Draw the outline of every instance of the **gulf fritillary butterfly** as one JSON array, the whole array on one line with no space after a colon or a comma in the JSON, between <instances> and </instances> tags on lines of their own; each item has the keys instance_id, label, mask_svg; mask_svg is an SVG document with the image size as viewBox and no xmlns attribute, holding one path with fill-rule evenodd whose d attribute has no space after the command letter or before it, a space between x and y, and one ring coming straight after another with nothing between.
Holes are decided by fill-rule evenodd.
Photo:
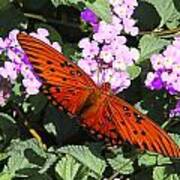
<instances>
[{"instance_id":1,"label":"gulf fritillary butterfly","mask_svg":"<svg viewBox=\"0 0 180 180\"><path fill-rule=\"evenodd\" d=\"M115 96L111 91L109 83L105 83L100 87L97 86L83 70L60 53L45 43L31 36L24 33L19 33L17 37L21 46L27 55L34 68L35 71L43 81L44 89L44 93L48 95L52 102L60 108L62 107L67 110L71 114L77 116L81 125L85 127L89 130L99 135L99 138L109 141L111 144L116 145L126 141L142 150L147 150L159 153L165 156L174 157L180 157L180 151L178 147L167 133L163 130L149 118L141 113L125 101Z\"/></svg>"}]
</instances>

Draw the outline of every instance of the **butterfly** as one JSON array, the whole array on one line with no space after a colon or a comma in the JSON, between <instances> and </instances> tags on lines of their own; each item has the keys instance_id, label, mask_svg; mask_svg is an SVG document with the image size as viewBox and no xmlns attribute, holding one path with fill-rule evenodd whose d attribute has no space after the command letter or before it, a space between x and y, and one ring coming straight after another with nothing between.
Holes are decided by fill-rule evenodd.
<instances>
[{"instance_id":1,"label":"butterfly","mask_svg":"<svg viewBox=\"0 0 180 180\"><path fill-rule=\"evenodd\" d=\"M48 96L52 103L60 109L64 109L73 116L77 116L81 125L94 134L98 135L99 139L109 142L113 145L119 145L123 142L127 142L137 147L142 150L147 150L171 157L180 157L180 151L178 147L167 133L148 117L144 115L124 100L114 95L111 90L110 84L107 82L103 83L101 87L97 86L93 80L77 65L53 48L40 40L24 33L19 33L17 36L18 41L28 57L30 62L32 65L34 70L43 82L43 92Z\"/></svg>"}]
</instances>

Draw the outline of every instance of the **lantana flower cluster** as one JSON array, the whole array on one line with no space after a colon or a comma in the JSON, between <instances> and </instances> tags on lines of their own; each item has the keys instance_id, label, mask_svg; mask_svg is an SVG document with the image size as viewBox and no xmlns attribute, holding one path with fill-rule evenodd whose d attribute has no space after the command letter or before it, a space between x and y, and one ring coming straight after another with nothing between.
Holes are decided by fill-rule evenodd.
<instances>
[{"instance_id":1,"label":"lantana flower cluster","mask_svg":"<svg viewBox=\"0 0 180 180\"><path fill-rule=\"evenodd\" d=\"M126 68L133 65L139 57L139 51L135 48L130 48L126 45L127 41L126 37L121 33L126 33L134 36L138 34L138 29L135 25L135 21L132 17L134 11L136 6L138 5L136 0L108 0L111 6L112 12L112 23L107 23L102 20L98 20L95 14L89 9L85 9L81 14L81 18L83 19L92 25L94 29L94 32L91 38L87 37L82 39L79 43L79 46L82 50L82 59L78 60L78 65L88 73L95 82L100 85L104 82L109 82L113 91L117 93L130 86L131 80Z\"/></svg>"},{"instance_id":2,"label":"lantana flower cluster","mask_svg":"<svg viewBox=\"0 0 180 180\"><path fill-rule=\"evenodd\" d=\"M172 43L173 44L168 45L166 49L160 54L156 54L152 55L151 60L153 71L148 73L147 78L145 82L145 85L152 90L158 90L165 89L169 94L178 96L180 93L180 37L175 37L175 38ZM176 107L174 111L173 109L170 116L176 116L178 113L180 116L180 103L178 102Z\"/></svg>"},{"instance_id":3,"label":"lantana flower cluster","mask_svg":"<svg viewBox=\"0 0 180 180\"><path fill-rule=\"evenodd\" d=\"M24 87L24 94L26 94L26 96L38 94L41 86L41 82L40 81L33 73L31 65L29 63L28 57L27 57L22 49L19 44L17 39L17 35L19 32L19 30L12 30L6 38L0 38L0 54L2 58L4 56L3 60L1 60L0 73L1 88L0 89L0 106L3 106L7 103L5 103L10 96L10 87L8 93L6 86L7 88L10 84L12 88L19 78L20 79L21 79L22 86ZM61 48L57 42L51 43L48 39L49 33L46 29L42 28L40 28L35 32L29 34L43 41L52 46L61 52ZM1 82L4 82L5 80L6 84Z\"/></svg>"}]
</instances>

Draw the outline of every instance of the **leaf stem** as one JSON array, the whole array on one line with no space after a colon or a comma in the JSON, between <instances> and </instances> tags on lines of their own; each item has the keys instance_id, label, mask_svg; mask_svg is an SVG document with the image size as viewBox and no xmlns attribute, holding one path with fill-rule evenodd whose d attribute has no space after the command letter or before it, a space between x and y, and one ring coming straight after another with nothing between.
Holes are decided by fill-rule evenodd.
<instances>
[{"instance_id":1,"label":"leaf stem","mask_svg":"<svg viewBox=\"0 0 180 180\"><path fill-rule=\"evenodd\" d=\"M79 26L77 24L69 23L65 21L61 20L63 21L59 21L55 19L51 18L46 18L41 15L29 13L24 13L24 15L25 17L35 19L41 21L45 23L50 23L60 25L64 25L70 28L79 28Z\"/></svg>"},{"instance_id":2,"label":"leaf stem","mask_svg":"<svg viewBox=\"0 0 180 180\"><path fill-rule=\"evenodd\" d=\"M179 27L172 29L168 30L154 31L143 31L139 32L140 35L151 34L153 34L159 36L165 36L172 35L177 34L175 35L180 35L180 27Z\"/></svg>"}]
</instances>

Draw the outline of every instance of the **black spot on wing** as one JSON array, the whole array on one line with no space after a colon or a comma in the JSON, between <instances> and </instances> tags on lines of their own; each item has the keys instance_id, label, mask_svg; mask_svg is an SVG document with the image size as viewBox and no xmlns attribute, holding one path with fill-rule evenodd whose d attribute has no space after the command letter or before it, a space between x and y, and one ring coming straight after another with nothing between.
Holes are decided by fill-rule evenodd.
<instances>
[{"instance_id":1,"label":"black spot on wing","mask_svg":"<svg viewBox=\"0 0 180 180\"><path fill-rule=\"evenodd\" d=\"M76 72L77 76L80 76L78 77L82 76L82 75L81 71L77 70Z\"/></svg>"},{"instance_id":2,"label":"black spot on wing","mask_svg":"<svg viewBox=\"0 0 180 180\"><path fill-rule=\"evenodd\" d=\"M129 111L129 108L127 106L123 106L123 110L125 111Z\"/></svg>"},{"instance_id":3,"label":"black spot on wing","mask_svg":"<svg viewBox=\"0 0 180 180\"><path fill-rule=\"evenodd\" d=\"M131 113L130 112L126 112L125 115L127 117L131 117Z\"/></svg>"},{"instance_id":4,"label":"black spot on wing","mask_svg":"<svg viewBox=\"0 0 180 180\"><path fill-rule=\"evenodd\" d=\"M71 70L70 73L70 75L75 76L76 74L77 73L73 70Z\"/></svg>"},{"instance_id":5,"label":"black spot on wing","mask_svg":"<svg viewBox=\"0 0 180 180\"><path fill-rule=\"evenodd\" d=\"M50 60L48 60L45 62L49 65L53 64L54 63Z\"/></svg>"},{"instance_id":6,"label":"black spot on wing","mask_svg":"<svg viewBox=\"0 0 180 180\"><path fill-rule=\"evenodd\" d=\"M65 81L68 79L64 77L63 76L62 80Z\"/></svg>"},{"instance_id":7,"label":"black spot on wing","mask_svg":"<svg viewBox=\"0 0 180 180\"><path fill-rule=\"evenodd\" d=\"M73 63L67 61L63 61L65 62L60 63L60 66L64 68L65 67L69 67L70 68L74 67Z\"/></svg>"},{"instance_id":8,"label":"black spot on wing","mask_svg":"<svg viewBox=\"0 0 180 180\"><path fill-rule=\"evenodd\" d=\"M61 89L60 86L56 87L56 91L58 94L61 90Z\"/></svg>"},{"instance_id":9,"label":"black spot on wing","mask_svg":"<svg viewBox=\"0 0 180 180\"><path fill-rule=\"evenodd\" d=\"M48 69L52 72L55 72L55 69L53 68Z\"/></svg>"},{"instance_id":10,"label":"black spot on wing","mask_svg":"<svg viewBox=\"0 0 180 180\"><path fill-rule=\"evenodd\" d=\"M141 124L141 122L143 119L143 117L139 114L135 112L133 113L135 117L137 123Z\"/></svg>"},{"instance_id":11,"label":"black spot on wing","mask_svg":"<svg viewBox=\"0 0 180 180\"><path fill-rule=\"evenodd\" d=\"M142 129L141 133L144 137L146 134L147 133L143 130Z\"/></svg>"}]
</instances>

